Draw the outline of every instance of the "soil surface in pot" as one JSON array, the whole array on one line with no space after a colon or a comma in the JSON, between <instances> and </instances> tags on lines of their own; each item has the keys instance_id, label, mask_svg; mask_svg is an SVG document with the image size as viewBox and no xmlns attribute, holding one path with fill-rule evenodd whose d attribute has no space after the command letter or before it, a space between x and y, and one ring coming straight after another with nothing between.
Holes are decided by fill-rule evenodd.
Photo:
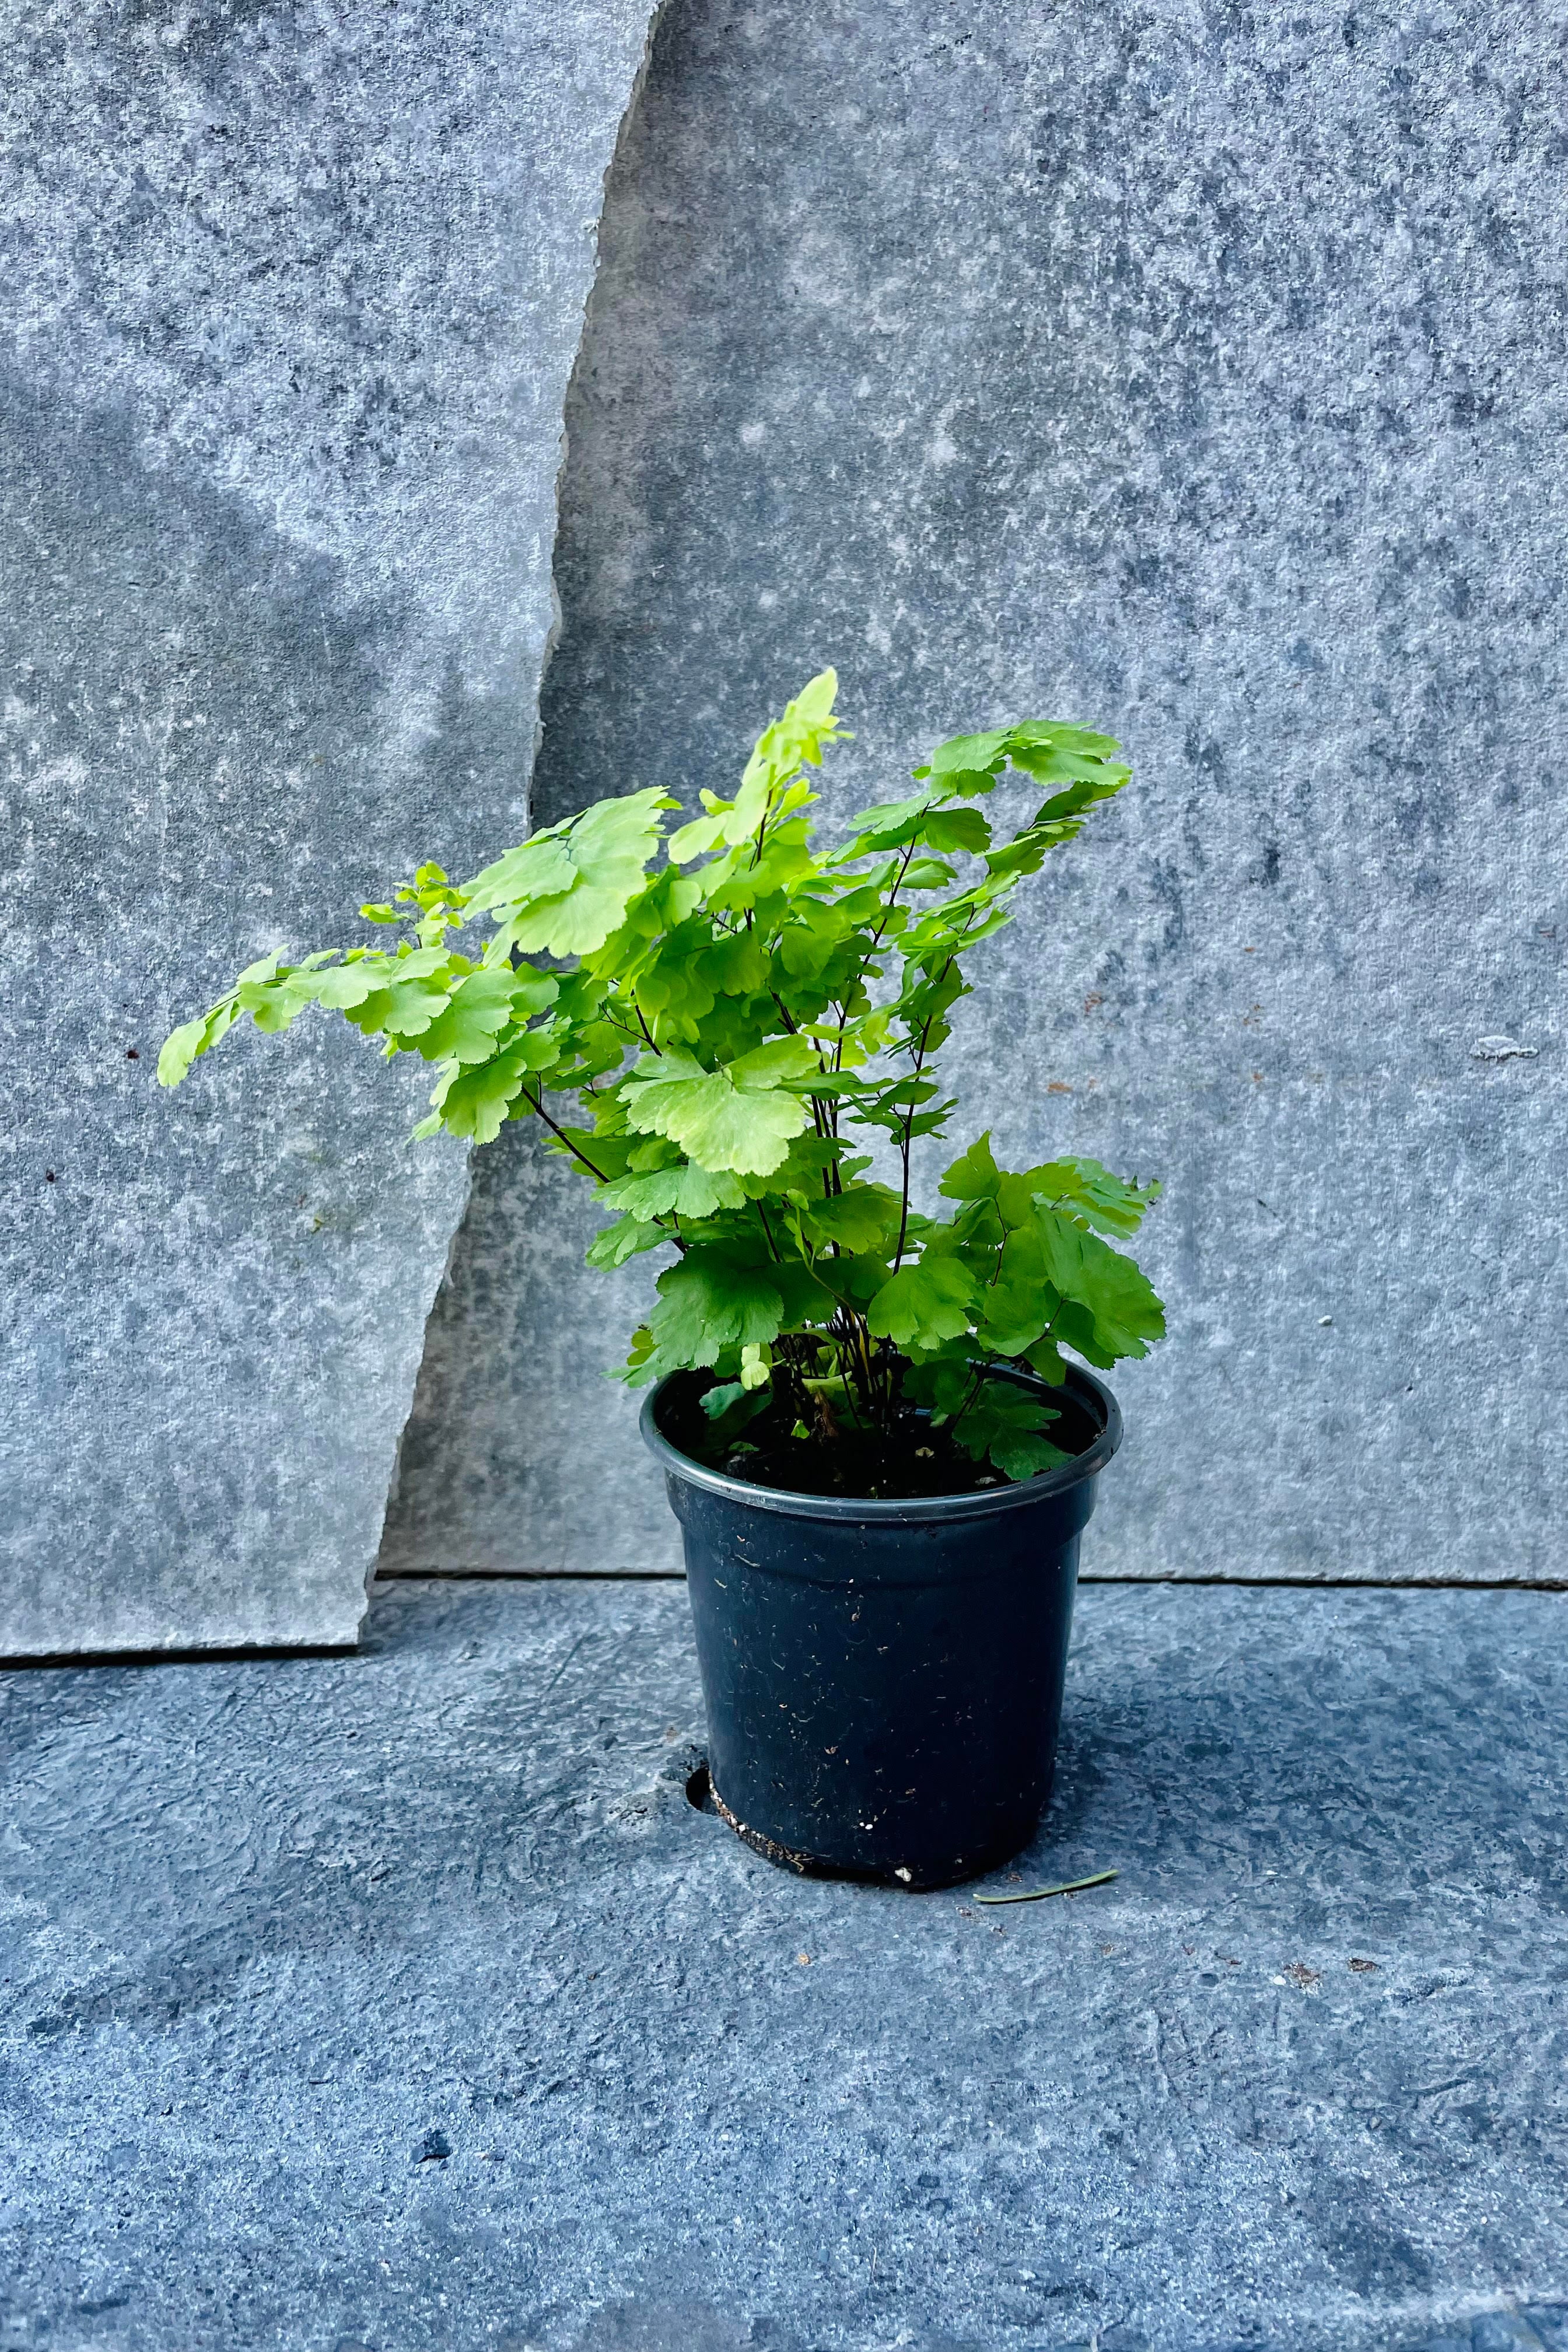
<instances>
[{"instance_id":1,"label":"soil surface in pot","mask_svg":"<svg viewBox=\"0 0 1568 2352\"><path fill-rule=\"evenodd\" d=\"M702 1408L701 1398L713 1381L699 1374L660 1410L664 1434L679 1451L716 1470L766 1488L832 1498L892 1500L928 1498L987 1491L1015 1483L986 1462L975 1462L943 1428L931 1428L928 1413L910 1407L901 1412L886 1437L840 1425L829 1444L794 1435L795 1412L781 1402L771 1402L735 1436L722 1435ZM1052 1443L1071 1457L1087 1451L1100 1433L1095 1420L1070 1391L1057 1391L1050 1401L1057 1418L1047 1431Z\"/></svg>"}]
</instances>

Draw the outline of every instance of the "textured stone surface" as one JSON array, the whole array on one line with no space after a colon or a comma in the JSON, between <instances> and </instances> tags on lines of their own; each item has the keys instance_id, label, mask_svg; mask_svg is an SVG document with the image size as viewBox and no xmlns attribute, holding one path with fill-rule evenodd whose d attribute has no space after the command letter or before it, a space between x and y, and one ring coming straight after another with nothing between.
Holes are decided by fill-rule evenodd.
<instances>
[{"instance_id":1,"label":"textured stone surface","mask_svg":"<svg viewBox=\"0 0 1568 2352\"><path fill-rule=\"evenodd\" d=\"M765 1864L684 1795L702 1732L683 1590L554 1583L395 1585L374 1603L363 1653L343 1658L14 1673L0 1681L6 1836L0 1856L0 2346L127 2352L542 2347L542 2352L867 2352L897 2345L998 2352L1097 2342L1102 2352L1395 2352L1435 2342L1482 2351L1568 2343L1568 2255L1562 2229L1568 1684L1562 1599L1507 1593L1293 1594L1102 1587L1081 1594L1057 1797L1020 1883L1119 1867L1115 1884L1075 1899L986 1912L962 1889L927 1897L797 1880Z\"/></svg>"},{"instance_id":2,"label":"textured stone surface","mask_svg":"<svg viewBox=\"0 0 1568 2352\"><path fill-rule=\"evenodd\" d=\"M421 1089L395 1082L353 1034L305 1024L283 1049L249 1036L168 1099L153 1076L161 1037L268 946L353 937L354 908L430 853L460 866L521 827L547 634L562 407L592 273L603 177L645 47L647 0L593 0L568 12L522 0L431 8L59 1L5 9L1 616L12 1085L4 1136L6 1286L0 1652L353 1638L434 1291L467 1191L460 1156L405 1146Z\"/></svg>"},{"instance_id":3,"label":"textured stone surface","mask_svg":"<svg viewBox=\"0 0 1568 2352\"><path fill-rule=\"evenodd\" d=\"M1564 315L1561 208L1562 7L1068 8L671 0L610 203L590 333L574 385L558 572L565 623L547 686L535 815L547 820L607 789L725 782L760 723L820 661L835 659L859 742L835 767L837 807L889 785L938 733L1037 711L1107 723L1132 747L1137 785L1043 884L1027 921L977 968L963 1096L1011 1152L1083 1149L1167 1182L1148 1258L1172 1305L1173 1340L1119 1381L1131 1432L1085 1554L1097 1570L1482 1577L1563 1573L1562 961L1568 926L1563 842ZM669 1536L625 1401L596 1383L625 1342L619 1314L574 1286L519 1296L513 1271L542 1206L529 1144L511 1136L483 1160L408 1444L390 1557L498 1565L655 1557ZM1475 1060L1475 1042L1504 1034L1535 1056ZM544 1254L564 1265L576 1209L560 1209Z\"/></svg>"}]
</instances>

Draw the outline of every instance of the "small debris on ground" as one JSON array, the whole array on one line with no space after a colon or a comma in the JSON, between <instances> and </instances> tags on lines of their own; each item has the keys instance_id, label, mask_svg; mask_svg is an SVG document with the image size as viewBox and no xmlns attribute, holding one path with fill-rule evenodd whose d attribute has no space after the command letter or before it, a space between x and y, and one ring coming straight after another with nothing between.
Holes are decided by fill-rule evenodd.
<instances>
[{"instance_id":1,"label":"small debris on ground","mask_svg":"<svg viewBox=\"0 0 1568 2352\"><path fill-rule=\"evenodd\" d=\"M1074 1881L1017 1894L977 1895L973 1899L979 1904L994 1905L1035 1902L1053 1896L1068 1895L1109 1883L1119 1876L1119 1871L1111 1869Z\"/></svg>"},{"instance_id":2,"label":"small debris on ground","mask_svg":"<svg viewBox=\"0 0 1568 2352\"><path fill-rule=\"evenodd\" d=\"M1539 1049L1503 1034L1482 1037L1472 1045L1471 1057L1479 1060L1499 1062L1512 1058L1538 1058Z\"/></svg>"}]
</instances>

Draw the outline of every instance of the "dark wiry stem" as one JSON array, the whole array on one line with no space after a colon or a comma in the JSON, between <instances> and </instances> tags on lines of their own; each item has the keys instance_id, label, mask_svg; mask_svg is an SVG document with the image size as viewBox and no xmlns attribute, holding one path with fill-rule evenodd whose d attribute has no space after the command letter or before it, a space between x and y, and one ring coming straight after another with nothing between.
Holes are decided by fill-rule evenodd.
<instances>
[{"instance_id":1,"label":"dark wiry stem","mask_svg":"<svg viewBox=\"0 0 1568 2352\"><path fill-rule=\"evenodd\" d=\"M640 1007L634 994L633 1006L640 1031L648 1046L662 1058L661 1053L651 1034Z\"/></svg>"},{"instance_id":2,"label":"dark wiry stem","mask_svg":"<svg viewBox=\"0 0 1568 2352\"><path fill-rule=\"evenodd\" d=\"M780 1337L773 1344L775 1373L782 1375L780 1385L787 1405L793 1407L796 1420L806 1421L812 1410L811 1397L805 1386L801 1367L802 1350L811 1343L803 1335L786 1334Z\"/></svg>"},{"instance_id":3,"label":"dark wiry stem","mask_svg":"<svg viewBox=\"0 0 1568 2352\"><path fill-rule=\"evenodd\" d=\"M897 1271L900 1264L905 1244L910 1206L910 1160L912 1126L917 1106L911 1102L906 1114L900 1145L902 1166L902 1200L899 1237L893 1269ZM931 1028L936 1016L934 1009L922 1028L911 1080L918 1080L922 1066ZM956 961L958 950L954 949L945 961L933 984L939 989ZM966 932L973 919L973 909L963 927Z\"/></svg>"},{"instance_id":4,"label":"dark wiry stem","mask_svg":"<svg viewBox=\"0 0 1568 2352\"><path fill-rule=\"evenodd\" d=\"M900 1145L902 1170L900 1221L893 1266L895 1274L899 1269L905 1247L910 1210L910 1162L912 1127L916 1106L911 1100L905 1117ZM935 1017L934 1012L928 1019L922 1029L911 1075L911 1085L919 1081L923 1065L931 1026Z\"/></svg>"},{"instance_id":5,"label":"dark wiry stem","mask_svg":"<svg viewBox=\"0 0 1568 2352\"><path fill-rule=\"evenodd\" d=\"M533 1112L558 1139L574 1157L602 1184L611 1181L581 1150L543 1108L541 1096L531 1093L525 1086L521 1090L523 1099Z\"/></svg>"},{"instance_id":6,"label":"dark wiry stem","mask_svg":"<svg viewBox=\"0 0 1568 2352\"><path fill-rule=\"evenodd\" d=\"M574 1142L544 1108L541 1096L531 1093L525 1086L521 1090L522 1098L530 1108L558 1139L573 1157L601 1184L612 1181ZM688 1244L679 1227L679 1219L672 1214L667 1223L673 1228L669 1236L677 1248L684 1252ZM662 1226L667 1223L666 1218L661 1216L648 1221Z\"/></svg>"},{"instance_id":7,"label":"dark wiry stem","mask_svg":"<svg viewBox=\"0 0 1568 2352\"><path fill-rule=\"evenodd\" d=\"M978 1395L984 1374L977 1369L973 1374L969 1387L957 1411L951 1416L947 1424L947 1433L951 1436Z\"/></svg>"},{"instance_id":8,"label":"dark wiry stem","mask_svg":"<svg viewBox=\"0 0 1568 2352\"><path fill-rule=\"evenodd\" d=\"M898 895L914 856L918 845L912 841L906 848L898 874L889 893L881 919L853 981L839 1003L840 1016L834 1064L835 1069L840 1068L844 1036L849 1015L849 1005L863 982L866 972L883 939Z\"/></svg>"}]
</instances>

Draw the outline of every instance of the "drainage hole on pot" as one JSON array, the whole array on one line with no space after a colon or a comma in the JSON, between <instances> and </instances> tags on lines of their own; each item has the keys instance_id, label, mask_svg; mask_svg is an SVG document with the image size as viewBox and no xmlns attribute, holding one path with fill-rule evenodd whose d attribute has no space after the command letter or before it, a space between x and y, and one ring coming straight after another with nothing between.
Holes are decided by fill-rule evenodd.
<instances>
[{"instance_id":1,"label":"drainage hole on pot","mask_svg":"<svg viewBox=\"0 0 1568 2352\"><path fill-rule=\"evenodd\" d=\"M689 1803L699 1811L712 1811L710 1774L705 1760L696 1767L686 1780L686 1794Z\"/></svg>"}]
</instances>

